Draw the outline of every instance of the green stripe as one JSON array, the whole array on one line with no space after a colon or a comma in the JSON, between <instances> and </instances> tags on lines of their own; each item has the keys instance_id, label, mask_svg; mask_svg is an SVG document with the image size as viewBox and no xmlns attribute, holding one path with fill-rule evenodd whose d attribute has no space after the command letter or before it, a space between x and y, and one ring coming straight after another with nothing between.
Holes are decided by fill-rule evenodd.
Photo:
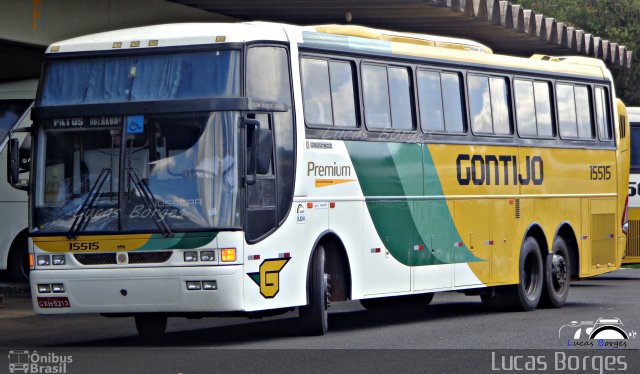
<instances>
[{"instance_id":1,"label":"green stripe","mask_svg":"<svg viewBox=\"0 0 640 374\"><path fill-rule=\"evenodd\" d=\"M453 243L462 241L455 227L452 217L445 200L403 200L367 201L366 205L379 237L395 259L408 266L416 266L481 261L470 252L466 246L454 248ZM364 196L443 196L443 191L427 145L413 144L351 141L345 143L356 172ZM417 245L422 245L424 250L413 250Z\"/></svg>"}]
</instances>

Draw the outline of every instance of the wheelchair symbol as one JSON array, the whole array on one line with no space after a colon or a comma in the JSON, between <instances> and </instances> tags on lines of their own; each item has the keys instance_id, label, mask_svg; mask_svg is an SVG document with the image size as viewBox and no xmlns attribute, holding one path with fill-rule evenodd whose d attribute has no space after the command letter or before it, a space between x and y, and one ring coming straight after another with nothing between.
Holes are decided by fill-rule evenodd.
<instances>
[{"instance_id":1,"label":"wheelchair symbol","mask_svg":"<svg viewBox=\"0 0 640 374\"><path fill-rule=\"evenodd\" d=\"M130 134L139 134L144 132L144 116L140 115L135 115L137 116L128 116L126 121L127 129L127 133Z\"/></svg>"}]
</instances>

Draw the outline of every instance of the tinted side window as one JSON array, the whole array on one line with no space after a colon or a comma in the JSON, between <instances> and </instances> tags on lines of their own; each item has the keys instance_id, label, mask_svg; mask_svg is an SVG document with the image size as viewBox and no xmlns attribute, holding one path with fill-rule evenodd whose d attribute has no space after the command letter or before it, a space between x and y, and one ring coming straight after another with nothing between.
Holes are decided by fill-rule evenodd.
<instances>
[{"instance_id":1,"label":"tinted side window","mask_svg":"<svg viewBox=\"0 0 640 374\"><path fill-rule=\"evenodd\" d=\"M353 127L357 126L354 87L353 71L352 64L347 62L330 61L330 68L331 96L332 97L334 126L344 126Z\"/></svg>"},{"instance_id":2,"label":"tinted side window","mask_svg":"<svg viewBox=\"0 0 640 374\"><path fill-rule=\"evenodd\" d=\"M575 100L574 90L572 85L562 84L557 84L556 88L558 107L558 117L561 137L566 138L577 138L578 134L577 127Z\"/></svg>"},{"instance_id":3,"label":"tinted side window","mask_svg":"<svg viewBox=\"0 0 640 374\"><path fill-rule=\"evenodd\" d=\"M304 58L301 62L302 88L303 88L304 110L305 121L307 124L324 125L332 125L333 123L328 62L324 60L308 59Z\"/></svg>"},{"instance_id":4,"label":"tinted side window","mask_svg":"<svg viewBox=\"0 0 640 374\"><path fill-rule=\"evenodd\" d=\"M596 87L595 91L596 93L595 97L596 103L596 120L598 129L598 133L601 140L611 140L612 138L611 124L609 110L609 101L608 90L602 87Z\"/></svg>"},{"instance_id":5,"label":"tinted side window","mask_svg":"<svg viewBox=\"0 0 640 374\"><path fill-rule=\"evenodd\" d=\"M578 137L582 139L590 139L594 138L594 133L592 121L591 99L588 86L575 86L574 88L576 103L576 112L578 124Z\"/></svg>"},{"instance_id":6,"label":"tinted side window","mask_svg":"<svg viewBox=\"0 0 640 374\"><path fill-rule=\"evenodd\" d=\"M350 63L346 62L330 61L320 59L305 58L301 59L301 70L303 94L305 123L313 125L353 127L357 126L355 100L353 82L353 71Z\"/></svg>"},{"instance_id":7,"label":"tinted side window","mask_svg":"<svg viewBox=\"0 0 640 374\"><path fill-rule=\"evenodd\" d=\"M412 109L411 78L408 68L389 67L378 65L362 64L362 75L363 97L365 109L365 120L368 127L380 129L391 128L403 130L409 130L413 129L414 118Z\"/></svg>"},{"instance_id":8,"label":"tinted side window","mask_svg":"<svg viewBox=\"0 0 640 374\"><path fill-rule=\"evenodd\" d=\"M442 73L434 71L419 70L417 78L419 99L421 118L421 126L424 132L440 131L455 132L464 132L462 109L462 104L459 75L455 73Z\"/></svg>"},{"instance_id":9,"label":"tinted side window","mask_svg":"<svg viewBox=\"0 0 640 374\"><path fill-rule=\"evenodd\" d=\"M373 65L365 65L362 66L362 79L363 95L365 114L365 120L369 128L391 128L391 123L388 86L387 79L387 71L385 66Z\"/></svg>"},{"instance_id":10,"label":"tinted side window","mask_svg":"<svg viewBox=\"0 0 640 374\"><path fill-rule=\"evenodd\" d=\"M413 129L412 97L411 92L411 81L409 72L407 68L392 67L388 67L389 90L389 94L391 101L392 126L394 129L411 130Z\"/></svg>"},{"instance_id":11,"label":"tinted side window","mask_svg":"<svg viewBox=\"0 0 640 374\"><path fill-rule=\"evenodd\" d=\"M554 137L553 123L551 115L550 86L547 82L534 81L519 79L514 79L514 97L518 130L520 136L529 137Z\"/></svg>"},{"instance_id":12,"label":"tinted side window","mask_svg":"<svg viewBox=\"0 0 640 374\"><path fill-rule=\"evenodd\" d=\"M589 87L583 85L557 84L556 87L558 106L558 114L560 129L560 135L564 138L593 139L594 135L592 116L592 107Z\"/></svg>"},{"instance_id":13,"label":"tinted side window","mask_svg":"<svg viewBox=\"0 0 640 374\"><path fill-rule=\"evenodd\" d=\"M636 173L640 172L640 123L634 123L630 123L631 127L630 150L631 148L631 171Z\"/></svg>"},{"instance_id":14,"label":"tinted side window","mask_svg":"<svg viewBox=\"0 0 640 374\"><path fill-rule=\"evenodd\" d=\"M479 133L492 134L493 130L491 108L491 100L489 86L489 81L488 77L471 75L468 78L469 101L471 116L471 122L473 133Z\"/></svg>"},{"instance_id":15,"label":"tinted side window","mask_svg":"<svg viewBox=\"0 0 640 374\"><path fill-rule=\"evenodd\" d=\"M555 136L554 126L551 107L551 88L549 83L545 82L534 82L534 87L535 101L538 135L545 137L551 137Z\"/></svg>"},{"instance_id":16,"label":"tinted side window","mask_svg":"<svg viewBox=\"0 0 640 374\"><path fill-rule=\"evenodd\" d=\"M514 82L514 90L516 115L518 132L521 136L533 137L537 136L537 126L535 109L534 92L533 82L516 79Z\"/></svg>"},{"instance_id":17,"label":"tinted side window","mask_svg":"<svg viewBox=\"0 0 640 374\"><path fill-rule=\"evenodd\" d=\"M469 75L468 80L469 99L470 103L472 128L475 133L507 135L511 133L510 109L508 87L506 78Z\"/></svg>"}]
</instances>

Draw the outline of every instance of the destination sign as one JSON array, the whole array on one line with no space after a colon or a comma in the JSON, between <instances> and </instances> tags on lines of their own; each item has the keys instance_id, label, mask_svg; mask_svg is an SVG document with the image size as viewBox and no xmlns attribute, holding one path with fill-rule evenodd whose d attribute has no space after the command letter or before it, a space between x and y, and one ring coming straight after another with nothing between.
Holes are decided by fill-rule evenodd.
<instances>
[{"instance_id":1,"label":"destination sign","mask_svg":"<svg viewBox=\"0 0 640 374\"><path fill-rule=\"evenodd\" d=\"M83 117L61 118L55 118L47 121L47 128L54 129L77 128L90 128L113 127L119 127L122 123L122 116L101 116L99 117Z\"/></svg>"}]
</instances>

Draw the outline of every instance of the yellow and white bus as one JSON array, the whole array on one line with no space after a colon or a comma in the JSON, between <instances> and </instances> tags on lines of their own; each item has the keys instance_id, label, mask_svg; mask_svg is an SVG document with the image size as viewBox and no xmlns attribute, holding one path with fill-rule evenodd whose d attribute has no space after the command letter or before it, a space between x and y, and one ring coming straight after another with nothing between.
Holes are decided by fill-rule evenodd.
<instances>
[{"instance_id":1,"label":"yellow and white bus","mask_svg":"<svg viewBox=\"0 0 640 374\"><path fill-rule=\"evenodd\" d=\"M624 106L616 101L611 75L601 61L578 57L557 58L537 55L529 59L496 55L487 47L470 41L339 25L301 27L266 23L161 25L96 34L56 43L48 47L33 117L30 181L21 185L18 151L14 151L10 182L30 191L33 308L40 314L99 313L109 316L134 316L140 335L155 336L165 331L167 316L270 315L298 308L303 332L323 335L328 327L327 308L333 301L360 300L367 309L399 301L427 305L435 291L460 291L481 296L485 303L511 309L532 310L541 304L560 308L566 301L570 279L603 274L619 267L626 241L623 229L629 165L629 141Z\"/></svg>"},{"instance_id":2,"label":"yellow and white bus","mask_svg":"<svg viewBox=\"0 0 640 374\"><path fill-rule=\"evenodd\" d=\"M630 126L630 139L631 145L630 168L628 204L629 228L627 247L622 263L631 264L640 263L640 190L640 156L640 107L629 107L627 109Z\"/></svg>"}]
</instances>

